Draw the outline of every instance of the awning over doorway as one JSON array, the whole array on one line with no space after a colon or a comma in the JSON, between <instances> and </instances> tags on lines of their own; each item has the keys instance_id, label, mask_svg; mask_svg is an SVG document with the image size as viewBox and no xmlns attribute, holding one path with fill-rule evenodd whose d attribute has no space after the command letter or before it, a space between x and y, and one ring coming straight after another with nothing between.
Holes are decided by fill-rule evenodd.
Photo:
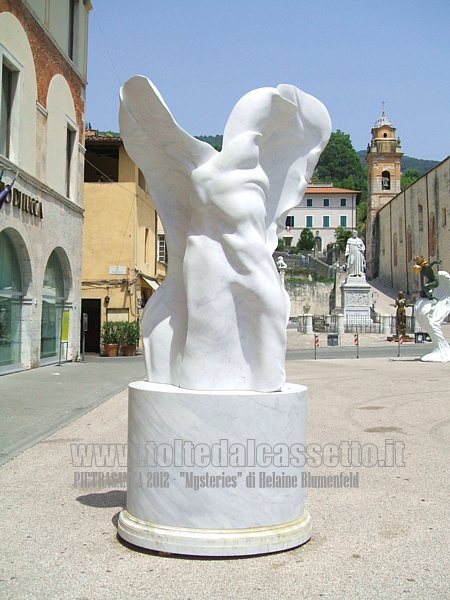
<instances>
[{"instance_id":1,"label":"awning over doorway","mask_svg":"<svg viewBox=\"0 0 450 600\"><path fill-rule=\"evenodd\" d=\"M140 277L154 290L156 291L158 289L159 285L160 284L156 281L142 275Z\"/></svg>"}]
</instances>

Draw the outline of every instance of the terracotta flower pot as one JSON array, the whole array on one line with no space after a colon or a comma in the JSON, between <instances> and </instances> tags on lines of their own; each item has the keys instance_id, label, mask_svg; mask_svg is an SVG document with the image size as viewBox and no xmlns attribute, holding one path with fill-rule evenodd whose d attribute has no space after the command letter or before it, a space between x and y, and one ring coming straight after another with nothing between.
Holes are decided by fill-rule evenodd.
<instances>
[{"instance_id":1,"label":"terracotta flower pot","mask_svg":"<svg viewBox=\"0 0 450 600\"><path fill-rule=\"evenodd\" d=\"M118 356L119 347L119 343L114 343L112 344L104 344L104 348L105 356L110 357L114 357Z\"/></svg>"},{"instance_id":2,"label":"terracotta flower pot","mask_svg":"<svg viewBox=\"0 0 450 600\"><path fill-rule=\"evenodd\" d=\"M136 345L134 344L122 344L121 349L122 356L136 356Z\"/></svg>"}]
</instances>

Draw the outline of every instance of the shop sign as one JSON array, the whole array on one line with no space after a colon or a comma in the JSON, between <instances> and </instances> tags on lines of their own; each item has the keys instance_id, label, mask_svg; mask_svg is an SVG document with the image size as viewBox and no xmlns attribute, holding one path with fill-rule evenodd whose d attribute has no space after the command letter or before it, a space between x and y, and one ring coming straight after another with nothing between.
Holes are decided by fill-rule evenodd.
<instances>
[{"instance_id":1,"label":"shop sign","mask_svg":"<svg viewBox=\"0 0 450 600\"><path fill-rule=\"evenodd\" d=\"M21 211L26 212L42 219L43 219L43 205L41 201L20 191L19 189L13 188L6 198L5 203L12 203L12 205L20 209ZM5 185L2 183L0 183L0 191L4 189Z\"/></svg>"}]
</instances>

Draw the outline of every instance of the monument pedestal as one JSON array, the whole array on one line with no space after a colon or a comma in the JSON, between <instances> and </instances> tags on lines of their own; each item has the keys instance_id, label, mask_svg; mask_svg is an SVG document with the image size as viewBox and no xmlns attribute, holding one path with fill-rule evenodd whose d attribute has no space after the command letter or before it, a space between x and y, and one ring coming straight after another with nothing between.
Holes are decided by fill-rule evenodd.
<instances>
[{"instance_id":1,"label":"monument pedestal","mask_svg":"<svg viewBox=\"0 0 450 600\"><path fill-rule=\"evenodd\" d=\"M127 507L120 515L118 528L119 534L124 540L144 548L178 554L205 556L233 556L269 553L293 548L306 542L311 537L311 519L304 507L304 493L302 477L305 467L307 387L287 383L280 392L268 393L219 391L209 392L187 390L169 385L135 382L129 385L128 482Z\"/></svg>"},{"instance_id":2,"label":"monument pedestal","mask_svg":"<svg viewBox=\"0 0 450 600\"><path fill-rule=\"evenodd\" d=\"M369 324L372 322L370 308L370 293L371 287L367 282L365 277L355 276L349 276L341 288L342 292L342 306L346 324Z\"/></svg>"}]
</instances>

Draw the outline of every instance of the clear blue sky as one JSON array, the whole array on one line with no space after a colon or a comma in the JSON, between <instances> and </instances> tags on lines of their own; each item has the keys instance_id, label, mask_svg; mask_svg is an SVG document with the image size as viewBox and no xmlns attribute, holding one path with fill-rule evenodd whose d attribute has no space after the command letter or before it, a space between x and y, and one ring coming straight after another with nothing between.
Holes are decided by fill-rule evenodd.
<instances>
[{"instance_id":1,"label":"clear blue sky","mask_svg":"<svg viewBox=\"0 0 450 600\"><path fill-rule=\"evenodd\" d=\"M337 128L349 134L356 150L365 149L371 137L371 129L385 101L385 112L397 129L404 153L417 158L442 160L450 154L450 0L92 0L93 8L90 14L86 121L97 129L118 131L118 96L120 85L134 74L148 76L158 88L178 123L192 135L221 135L233 105L247 92L258 87L289 83L319 98L329 110L335 132Z\"/></svg>"}]
</instances>

